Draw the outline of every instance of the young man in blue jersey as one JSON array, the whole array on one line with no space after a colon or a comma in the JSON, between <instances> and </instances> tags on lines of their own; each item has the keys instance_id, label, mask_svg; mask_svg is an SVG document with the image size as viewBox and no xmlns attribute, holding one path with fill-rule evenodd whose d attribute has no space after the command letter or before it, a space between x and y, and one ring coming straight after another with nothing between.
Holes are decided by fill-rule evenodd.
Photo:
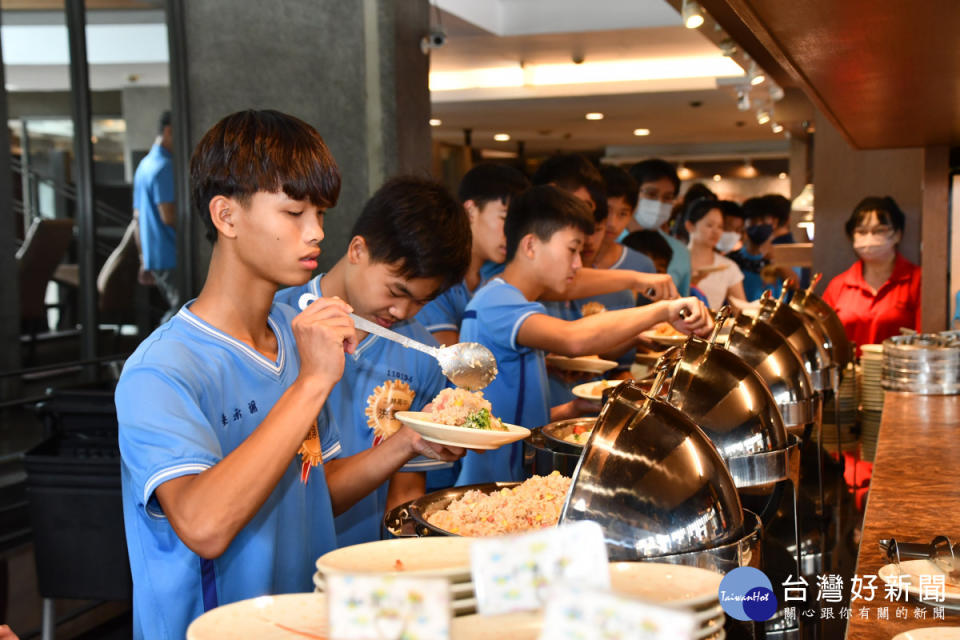
<instances>
[{"instance_id":1,"label":"young man in blue jersey","mask_svg":"<svg viewBox=\"0 0 960 640\"><path fill-rule=\"evenodd\" d=\"M505 223L507 262L505 270L478 290L466 310L459 337L465 341L476 341L490 348L498 362L499 376L483 391L497 417L508 422L534 428L567 416L568 407L549 407L544 352L551 352L571 357L600 353L619 345L659 322L669 321L682 332L704 334L713 326L706 308L694 298L660 301L642 307L596 314L570 322L549 316L537 300L547 293L564 294L581 268L580 253L584 237L595 225L589 209L581 200L550 185L537 186L512 199ZM522 479L522 447L517 443L480 455L470 452L464 458L457 485ZM685 321L679 317L684 308L689 314Z\"/></svg>"},{"instance_id":2,"label":"young man in blue jersey","mask_svg":"<svg viewBox=\"0 0 960 640\"><path fill-rule=\"evenodd\" d=\"M337 167L319 134L303 121L274 111L245 111L225 117L203 136L191 159L191 196L214 247L202 293L152 333L127 361L116 390L125 528L133 582L134 638L183 639L189 622L214 606L264 594L310 591L315 558L336 547L333 514L345 510L418 454L454 459L463 451L440 449L406 433L373 450L339 461L339 436L326 408L328 397L342 374L345 353L353 354L356 341L349 305L337 298L324 299L301 313L272 301L278 287L307 283L319 255L324 212L336 203L341 182Z\"/></svg>"},{"instance_id":3,"label":"young man in blue jersey","mask_svg":"<svg viewBox=\"0 0 960 640\"><path fill-rule=\"evenodd\" d=\"M334 297L344 300L360 316L424 343L437 345L430 334L414 317L424 304L452 286L462 282L470 260L471 232L460 205L441 184L419 178L402 177L389 180L370 198L353 227L347 253L326 273L317 276L304 285L280 291L275 299L295 306L305 293L324 299ZM396 432L410 430L394 419L394 411L422 410L447 384L434 357L357 329L357 350L346 358L343 377L329 397L328 405L339 426L344 455L353 455L388 441ZM380 539L385 510L425 493L425 472L450 465L430 459L415 459L372 493L336 518L337 540L341 546Z\"/></svg>"},{"instance_id":4,"label":"young man in blue jersey","mask_svg":"<svg viewBox=\"0 0 960 640\"><path fill-rule=\"evenodd\" d=\"M464 281L452 287L424 306L416 317L441 344L449 345L459 341L459 330L465 308L476 290L490 275L500 273L505 257L505 240L503 224L511 198L527 188L530 182L517 170L505 165L490 163L475 165L463 178L458 189L458 196L469 220L472 234L471 261ZM562 297L547 294L547 299L566 300L631 288L640 291L654 291L651 295L657 299L676 297L676 292L671 279L659 275L623 271L616 273L583 268Z\"/></svg>"}]
</instances>

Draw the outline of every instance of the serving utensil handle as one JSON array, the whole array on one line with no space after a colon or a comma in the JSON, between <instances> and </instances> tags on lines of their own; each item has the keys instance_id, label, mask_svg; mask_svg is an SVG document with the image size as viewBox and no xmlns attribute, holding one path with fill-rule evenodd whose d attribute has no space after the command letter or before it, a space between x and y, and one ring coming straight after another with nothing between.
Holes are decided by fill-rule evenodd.
<instances>
[{"instance_id":1,"label":"serving utensil handle","mask_svg":"<svg viewBox=\"0 0 960 640\"><path fill-rule=\"evenodd\" d=\"M429 346L358 316L353 313L349 314L355 325L359 329L398 343L406 347L418 350L434 357L438 356L438 349Z\"/></svg>"}]
</instances>

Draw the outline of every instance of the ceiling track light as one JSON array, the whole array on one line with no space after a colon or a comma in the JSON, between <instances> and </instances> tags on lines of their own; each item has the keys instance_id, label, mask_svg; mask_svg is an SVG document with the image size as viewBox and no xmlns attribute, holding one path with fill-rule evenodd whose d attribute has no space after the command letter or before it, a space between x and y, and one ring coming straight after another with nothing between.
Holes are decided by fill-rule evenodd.
<instances>
[{"instance_id":1,"label":"ceiling track light","mask_svg":"<svg viewBox=\"0 0 960 640\"><path fill-rule=\"evenodd\" d=\"M770 97L772 101L777 102L783 99L785 95L784 89L777 84L771 81L768 87L768 92Z\"/></svg>"},{"instance_id":2,"label":"ceiling track light","mask_svg":"<svg viewBox=\"0 0 960 640\"><path fill-rule=\"evenodd\" d=\"M749 71L750 85L755 86L760 85L766 81L766 77L762 69L759 68L755 61L751 62Z\"/></svg>"},{"instance_id":3,"label":"ceiling track light","mask_svg":"<svg viewBox=\"0 0 960 640\"><path fill-rule=\"evenodd\" d=\"M698 28L704 24L704 13L698 2L691 0L683 0L681 10L682 21L685 27L689 29L694 29Z\"/></svg>"},{"instance_id":4,"label":"ceiling track light","mask_svg":"<svg viewBox=\"0 0 960 640\"><path fill-rule=\"evenodd\" d=\"M771 120L772 116L770 110L762 107L757 110L756 115L756 120L759 125L764 125L768 124Z\"/></svg>"},{"instance_id":5,"label":"ceiling track light","mask_svg":"<svg viewBox=\"0 0 960 640\"><path fill-rule=\"evenodd\" d=\"M784 127L782 124L778 122L774 122L771 126L772 132L778 134L784 131Z\"/></svg>"}]
</instances>

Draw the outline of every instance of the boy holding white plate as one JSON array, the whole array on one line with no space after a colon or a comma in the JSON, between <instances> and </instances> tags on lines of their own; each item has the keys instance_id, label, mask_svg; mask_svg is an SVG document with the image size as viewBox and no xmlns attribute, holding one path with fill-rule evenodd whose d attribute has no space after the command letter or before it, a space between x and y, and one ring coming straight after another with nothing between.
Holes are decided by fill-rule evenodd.
<instances>
[{"instance_id":1,"label":"boy holding white plate","mask_svg":"<svg viewBox=\"0 0 960 640\"><path fill-rule=\"evenodd\" d=\"M668 321L685 333L707 334L713 325L705 306L693 298L657 302L643 307L599 313L570 322L549 316L538 299L548 293L565 294L581 266L580 251L586 235L594 230L594 220L587 205L573 196L549 185L537 186L512 199L505 223L507 263L503 273L480 288L466 308L459 339L478 342L489 348L498 361L499 375L483 392L492 405L494 414L507 423L533 428L570 416L571 404L550 408L544 352L573 357L601 353L627 341L659 322ZM493 481L521 480L522 476L522 445L515 443L481 455L468 451L456 484L460 486ZM681 310L688 312L685 320L680 317Z\"/></svg>"},{"instance_id":2,"label":"boy holding white plate","mask_svg":"<svg viewBox=\"0 0 960 640\"><path fill-rule=\"evenodd\" d=\"M389 180L370 198L353 227L347 252L327 273L316 276L306 284L280 291L275 299L299 308L303 294L324 298L337 297L347 302L359 316L431 346L438 344L414 316L426 303L464 279L470 256L470 228L459 203L439 184L419 178L402 177ZM396 411L421 411L447 384L436 359L421 352L356 329L357 350L346 357L343 375L327 402L338 424L344 455L352 455L376 446L398 431L411 432L393 417ZM425 493L425 471L449 467L451 463L418 457L408 463L389 480L336 518L337 541L341 547L380 539L384 511Z\"/></svg>"}]
</instances>

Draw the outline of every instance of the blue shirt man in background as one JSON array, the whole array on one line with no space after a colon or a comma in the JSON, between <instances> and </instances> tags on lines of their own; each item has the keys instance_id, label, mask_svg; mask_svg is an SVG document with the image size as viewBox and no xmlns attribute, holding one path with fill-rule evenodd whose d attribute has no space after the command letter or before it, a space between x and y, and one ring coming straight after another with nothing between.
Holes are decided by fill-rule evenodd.
<instances>
[{"instance_id":1,"label":"blue shirt man in background","mask_svg":"<svg viewBox=\"0 0 960 640\"><path fill-rule=\"evenodd\" d=\"M173 156L172 151L173 142L170 110L161 113L158 125L158 135L148 154L141 160L135 172L133 184L134 216L139 225L139 247L141 251L141 266L146 278L143 282L157 284L169 307L161 322L169 320L178 309L181 301L175 278L176 258L176 218Z\"/></svg>"}]
</instances>

